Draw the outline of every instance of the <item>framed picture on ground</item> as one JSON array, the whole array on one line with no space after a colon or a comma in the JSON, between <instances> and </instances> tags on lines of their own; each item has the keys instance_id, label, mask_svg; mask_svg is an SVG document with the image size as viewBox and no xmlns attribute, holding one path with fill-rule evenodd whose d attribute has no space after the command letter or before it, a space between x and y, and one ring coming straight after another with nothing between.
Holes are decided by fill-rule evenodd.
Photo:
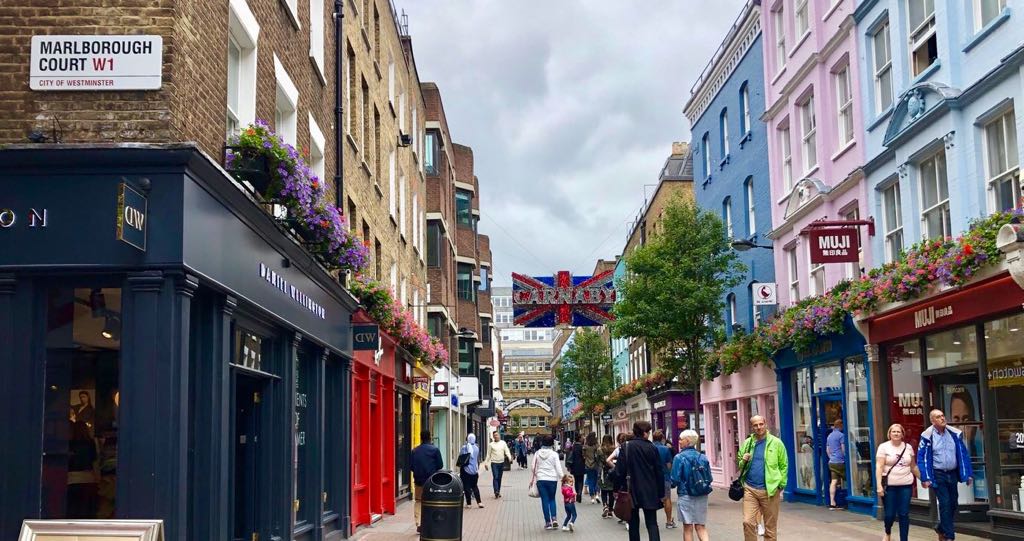
<instances>
[{"instance_id":1,"label":"framed picture on ground","mask_svg":"<svg viewBox=\"0 0 1024 541\"><path fill-rule=\"evenodd\" d=\"M163 541L162 520L24 520L18 541Z\"/></svg>"}]
</instances>

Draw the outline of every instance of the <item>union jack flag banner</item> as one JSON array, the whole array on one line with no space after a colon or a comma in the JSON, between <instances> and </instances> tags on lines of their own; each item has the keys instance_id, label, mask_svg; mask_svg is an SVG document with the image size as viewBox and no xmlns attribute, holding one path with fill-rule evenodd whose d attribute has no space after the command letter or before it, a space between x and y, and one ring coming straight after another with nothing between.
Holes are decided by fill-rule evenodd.
<instances>
[{"instance_id":1,"label":"union jack flag banner","mask_svg":"<svg viewBox=\"0 0 1024 541\"><path fill-rule=\"evenodd\" d=\"M560 271L553 276L531 277L513 273L513 301L514 324L518 326L533 327L554 327L559 325L586 326L600 326L615 319L609 312L614 303L616 295L613 282L613 271L609 270L592 277L574 277L567 271Z\"/></svg>"}]
</instances>

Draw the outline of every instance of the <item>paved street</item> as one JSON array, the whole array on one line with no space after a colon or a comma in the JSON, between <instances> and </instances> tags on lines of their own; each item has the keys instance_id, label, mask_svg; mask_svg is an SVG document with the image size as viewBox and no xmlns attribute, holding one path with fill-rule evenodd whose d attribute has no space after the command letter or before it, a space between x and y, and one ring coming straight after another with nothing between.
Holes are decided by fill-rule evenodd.
<instances>
[{"instance_id":1,"label":"paved street","mask_svg":"<svg viewBox=\"0 0 1024 541\"><path fill-rule=\"evenodd\" d=\"M480 482L485 508L464 508L464 524L463 539L468 541L496 539L514 541L531 541L571 535L566 532L544 530L539 500L527 496L528 472L516 467L504 477L503 499L495 501L490 493L491 480L489 472L482 472ZM869 517L843 511L833 512L809 505L784 503L780 521L779 540L806 539L811 532L818 532L812 539L822 539L826 534L830 541L879 540L882 532L882 523ZM712 494L709 512L709 530L713 539L734 541L742 539L742 514L740 505L729 500L724 490L717 490ZM374 527L361 530L354 538L360 541L416 540L412 502L401 504L395 517L388 517ZM626 531L612 519L601 520L601 506L584 503L577 505L579 516L574 535L588 540L626 539ZM912 527L911 540L934 541L935 534L923 527ZM681 530L663 530L662 539L682 539ZM975 541L977 537L960 535L956 538L961 541ZM559 520L565 517L559 503ZM662 525L665 515L659 513Z\"/></svg>"}]
</instances>

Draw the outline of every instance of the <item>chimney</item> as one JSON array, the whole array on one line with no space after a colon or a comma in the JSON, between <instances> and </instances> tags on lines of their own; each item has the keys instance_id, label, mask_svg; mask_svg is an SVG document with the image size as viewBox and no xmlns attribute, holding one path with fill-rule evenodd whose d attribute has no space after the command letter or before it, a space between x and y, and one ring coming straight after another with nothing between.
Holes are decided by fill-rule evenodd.
<instances>
[{"instance_id":1,"label":"chimney","mask_svg":"<svg viewBox=\"0 0 1024 541\"><path fill-rule=\"evenodd\" d=\"M680 156L686 154L688 151L688 143L684 142L672 142L672 156Z\"/></svg>"}]
</instances>

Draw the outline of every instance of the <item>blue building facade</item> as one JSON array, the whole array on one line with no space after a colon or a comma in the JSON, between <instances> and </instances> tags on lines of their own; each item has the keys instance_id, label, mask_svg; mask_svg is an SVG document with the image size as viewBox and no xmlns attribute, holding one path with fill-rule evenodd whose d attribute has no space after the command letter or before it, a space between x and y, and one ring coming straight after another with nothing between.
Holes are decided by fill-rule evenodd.
<instances>
[{"instance_id":1,"label":"blue building facade","mask_svg":"<svg viewBox=\"0 0 1024 541\"><path fill-rule=\"evenodd\" d=\"M764 90L763 46L757 7L751 4L744 9L716 54L694 87L684 111L691 124L695 200L700 207L720 214L732 238L770 247L766 234L772 230L767 138L765 124L760 119L765 107ZM766 307L754 308L752 283L773 282L775 274L771 250L754 248L737 252L747 271L743 282L728 292L724 301L727 332L731 335L737 328L749 332L761 320L770 315Z\"/></svg>"},{"instance_id":2,"label":"blue building facade","mask_svg":"<svg viewBox=\"0 0 1024 541\"><path fill-rule=\"evenodd\" d=\"M875 218L877 234L869 240L874 262L879 265L900 259L904 251L921 239L956 237L968 229L972 220L1020 205L1021 124L1015 110L1023 98L1024 36L1020 19L1024 4L1019 0L983 0L938 2L911 0L870 0L860 2L854 14L859 47L865 134L865 165L869 214ZM998 302L1019 295L1020 289L1001 269L994 276L969 282L955 293L971 296L975 305L986 307L967 317L948 291L937 291L904 306L873 315L862 325L875 358L870 373L873 402L879 406L874 427L877 437L885 440L884 427L901 422L910 443L916 446L931 408L943 408L968 435L975 475L972 487L961 485L959 527L970 529L972 519L1008 538L1024 538L1024 466L999 434L1024 415L1024 403L1015 398L1024 394L1024 381L1001 381L998 376L1003 365L1017 363L1024 346L1014 342L1022 307ZM929 491L920 485L914 491L912 519L926 524L930 519ZM939 322L914 323L913 314L931 306L949 307L949 317Z\"/></svg>"}]
</instances>

